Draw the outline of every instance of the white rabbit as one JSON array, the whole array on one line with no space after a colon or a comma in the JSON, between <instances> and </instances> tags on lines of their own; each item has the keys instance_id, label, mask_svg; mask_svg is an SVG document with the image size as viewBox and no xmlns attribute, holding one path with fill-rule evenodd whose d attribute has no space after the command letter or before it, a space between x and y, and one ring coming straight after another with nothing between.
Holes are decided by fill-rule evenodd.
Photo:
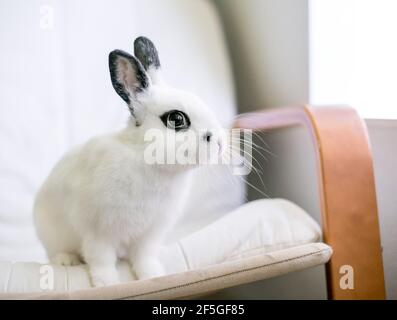
<instances>
[{"instance_id":1,"label":"white rabbit","mask_svg":"<svg viewBox=\"0 0 397 320\"><path fill-rule=\"evenodd\" d=\"M164 275L164 270L155 257L166 233L181 213L185 195L188 190L192 165L174 164L148 164L143 155L149 144L144 135L150 128L166 134L171 132L180 138L193 133L198 137L195 145L190 148L189 159L203 160L198 148L208 148L220 155L226 142L224 136L219 132L220 126L211 110L194 95L167 86L161 79L159 57L153 44L148 38L140 37L134 41L134 56L119 50L112 51L109 56L109 66L112 83L115 90L128 105L132 116L125 129L117 133L95 138L65 155L55 167L37 194L34 210L36 230L51 262L66 265L78 264L82 260L88 264L92 281L95 287L119 282L115 265L118 257L128 259L139 279Z\"/></svg>"}]
</instances>

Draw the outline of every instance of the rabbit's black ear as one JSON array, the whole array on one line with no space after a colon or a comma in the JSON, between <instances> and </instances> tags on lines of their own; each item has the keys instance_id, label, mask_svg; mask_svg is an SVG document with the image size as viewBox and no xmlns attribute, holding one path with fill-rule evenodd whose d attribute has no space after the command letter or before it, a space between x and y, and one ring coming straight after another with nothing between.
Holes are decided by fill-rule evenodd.
<instances>
[{"instance_id":1,"label":"rabbit's black ear","mask_svg":"<svg viewBox=\"0 0 397 320\"><path fill-rule=\"evenodd\" d=\"M132 103L137 94L149 88L150 84L150 80L140 61L131 55L121 50L114 50L109 55L109 67L111 79L114 89L129 106L131 108L133 108Z\"/></svg>"},{"instance_id":2,"label":"rabbit's black ear","mask_svg":"<svg viewBox=\"0 0 397 320\"><path fill-rule=\"evenodd\" d=\"M134 54L139 60L147 71L152 68L156 70L160 68L160 62L157 50L156 48L150 39L141 36L135 39L134 44Z\"/></svg>"}]
</instances>

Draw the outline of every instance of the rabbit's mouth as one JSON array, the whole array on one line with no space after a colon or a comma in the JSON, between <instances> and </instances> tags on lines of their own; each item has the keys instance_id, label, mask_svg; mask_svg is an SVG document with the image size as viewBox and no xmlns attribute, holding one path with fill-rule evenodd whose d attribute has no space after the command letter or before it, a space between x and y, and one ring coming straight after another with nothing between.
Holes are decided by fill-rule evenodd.
<instances>
[{"instance_id":1,"label":"rabbit's mouth","mask_svg":"<svg viewBox=\"0 0 397 320\"><path fill-rule=\"evenodd\" d=\"M212 131L206 131L203 136L203 140L208 143L209 148L210 148L212 151L214 146L217 150L217 156L220 157L221 157L224 152L225 148L225 142L221 134L210 132Z\"/></svg>"}]
</instances>

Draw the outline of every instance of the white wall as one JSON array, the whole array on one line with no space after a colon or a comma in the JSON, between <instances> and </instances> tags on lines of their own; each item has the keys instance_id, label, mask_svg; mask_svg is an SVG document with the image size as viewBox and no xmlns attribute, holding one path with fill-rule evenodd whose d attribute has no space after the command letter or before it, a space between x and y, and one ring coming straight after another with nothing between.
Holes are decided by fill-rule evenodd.
<instances>
[{"instance_id":1,"label":"white wall","mask_svg":"<svg viewBox=\"0 0 397 320\"><path fill-rule=\"evenodd\" d=\"M308 100L309 80L308 67L308 0L213 0L217 6L222 17L233 63L240 111L246 111L261 108L284 106L292 104L305 104Z\"/></svg>"},{"instance_id":2,"label":"white wall","mask_svg":"<svg viewBox=\"0 0 397 320\"><path fill-rule=\"evenodd\" d=\"M397 237L396 233L397 227L397 199L396 195L397 189L397 172L396 168L397 162L397 120L365 120L368 127L373 154L377 197L380 222L382 246L387 298L390 299L397 299Z\"/></svg>"},{"instance_id":3,"label":"white wall","mask_svg":"<svg viewBox=\"0 0 397 320\"><path fill-rule=\"evenodd\" d=\"M396 39L397 21L397 0L310 0L310 102L317 105L332 103L338 103L352 105L365 118L386 118L397 119L397 97L396 93L397 73L397 43Z\"/></svg>"}]
</instances>

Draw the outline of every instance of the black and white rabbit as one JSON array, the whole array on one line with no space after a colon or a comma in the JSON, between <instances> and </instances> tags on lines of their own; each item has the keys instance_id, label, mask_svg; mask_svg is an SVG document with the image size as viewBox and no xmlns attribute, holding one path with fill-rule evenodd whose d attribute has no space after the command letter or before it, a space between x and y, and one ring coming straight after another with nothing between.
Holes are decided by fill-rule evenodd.
<instances>
[{"instance_id":1,"label":"black and white rabbit","mask_svg":"<svg viewBox=\"0 0 397 320\"><path fill-rule=\"evenodd\" d=\"M139 279L164 275L164 270L156 258L157 253L164 236L180 214L191 177L192 165L172 164L148 164L144 155L149 143L145 137L148 130L154 129L166 135L171 132L178 138L194 133L198 138L188 157L200 160L199 148L209 148L219 156L226 143L224 137L219 131L220 125L212 111L198 98L190 93L167 86L161 78L158 53L152 42L143 36L134 41L134 56L119 50L112 51L109 56L109 67L113 87L129 107L132 116L125 129L116 133L95 138L65 155L54 168L37 194L34 210L36 230L51 262L66 265L80 264L81 259L88 264L94 286L108 285L119 282L116 267L117 258L128 258ZM176 139L178 144L186 143L181 139Z\"/></svg>"}]
</instances>

